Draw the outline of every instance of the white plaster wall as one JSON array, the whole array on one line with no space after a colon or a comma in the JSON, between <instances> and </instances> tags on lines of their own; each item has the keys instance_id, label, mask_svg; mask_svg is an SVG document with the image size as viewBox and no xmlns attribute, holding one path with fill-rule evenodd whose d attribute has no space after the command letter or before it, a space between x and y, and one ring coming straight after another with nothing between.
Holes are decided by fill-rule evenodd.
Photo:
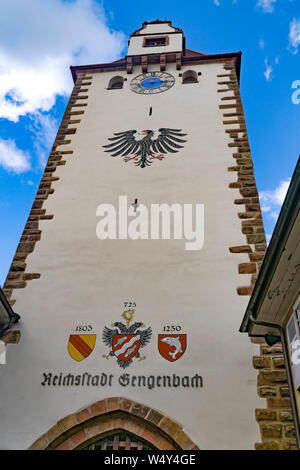
<instances>
[{"instance_id":1,"label":"white plaster wall","mask_svg":"<svg viewBox=\"0 0 300 470\"><path fill-rule=\"evenodd\" d=\"M174 66L168 65L167 71L177 79L172 89L160 94L146 96L133 93L129 88L129 81L142 70L135 68L132 76L122 73L128 79L123 90L106 90L107 84L113 73L94 74L89 91L88 106L69 147L75 153L68 158L66 166L58 167L55 175L61 179L54 183L55 193L49 197L44 206L55 219L41 222L42 238L36 245L35 252L27 257L27 272L40 272L42 278L28 282L27 288L14 291L15 311L21 314L21 343L7 348L7 364L0 369L0 448L24 449L63 417L106 397L123 396L160 410L182 425L187 433L201 449L253 449L255 442L260 440L259 429L254 417L254 408L262 406L256 392L256 373L252 367L252 357L258 349L238 331L248 300L237 295L236 286L250 284L250 275L238 276L238 263L248 261L247 255L229 254L229 246L246 244L237 214L240 207L232 203L239 195L238 190L227 188L236 176L226 170L234 162L222 122L217 74L224 73L221 63L192 67L202 73L199 84L182 85ZM185 251L184 240L101 240L96 238L96 208L101 203L117 203L119 195L127 195L130 204L136 197L140 203L203 203L205 207L205 245L201 251ZM125 371L132 375L203 375L203 389L152 389L119 386L116 380L114 387L41 387L42 372L67 373L113 374L116 379L123 372L112 357L108 360L102 357L108 350L101 340L103 327L120 320L124 301L137 302L135 319L153 328L152 342L142 351L146 356L146 360L134 363ZM183 150L143 169L122 161L122 157L113 158L101 148L115 131L157 129L161 127L180 128L189 135ZM178 361L171 363L160 356L157 347L157 336L167 324L179 324L188 338L187 351ZM80 363L74 361L67 353L68 336L81 324L90 324L97 335L96 345L92 354ZM154 111L149 117L150 105Z\"/></svg>"},{"instance_id":2,"label":"white plaster wall","mask_svg":"<svg viewBox=\"0 0 300 470\"><path fill-rule=\"evenodd\" d=\"M143 47L143 43L145 36L131 36L128 51L128 55L142 55L154 53L157 54L171 52L182 52L182 33L178 33L174 34L168 34L169 40L169 44L165 46ZM159 36L167 34L160 32ZM154 36L149 36L150 39Z\"/></svg>"}]
</instances>

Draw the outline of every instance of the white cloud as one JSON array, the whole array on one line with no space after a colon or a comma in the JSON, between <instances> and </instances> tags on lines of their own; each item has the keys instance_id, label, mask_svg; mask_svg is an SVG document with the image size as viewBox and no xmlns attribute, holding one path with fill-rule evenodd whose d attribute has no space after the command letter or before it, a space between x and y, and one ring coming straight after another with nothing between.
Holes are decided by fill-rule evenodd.
<instances>
[{"instance_id":1,"label":"white cloud","mask_svg":"<svg viewBox=\"0 0 300 470\"><path fill-rule=\"evenodd\" d=\"M214 4L217 6L220 6L220 4L219 0L214 0Z\"/></svg>"},{"instance_id":2,"label":"white cloud","mask_svg":"<svg viewBox=\"0 0 300 470\"><path fill-rule=\"evenodd\" d=\"M300 43L300 20L298 20L298 21L294 18L292 22L290 23L289 38L289 45L292 49L294 54L297 54L298 50L298 47Z\"/></svg>"},{"instance_id":3,"label":"white cloud","mask_svg":"<svg viewBox=\"0 0 300 470\"><path fill-rule=\"evenodd\" d=\"M40 166L44 168L50 152L52 146L55 139L59 124L57 120L50 114L44 114L38 111L34 115L30 115L32 124L29 127L31 131L34 138L33 144L39 159Z\"/></svg>"},{"instance_id":4,"label":"white cloud","mask_svg":"<svg viewBox=\"0 0 300 470\"><path fill-rule=\"evenodd\" d=\"M0 28L0 117L6 118L17 123L20 116L41 111L49 111L55 103L57 95L69 95L72 86L71 75L69 69L70 65L107 62L118 59L125 45L125 38L123 33L110 31L107 25L103 8L93 0L76 0L69 2L58 0L2 0L1 5Z\"/></svg>"},{"instance_id":5,"label":"white cloud","mask_svg":"<svg viewBox=\"0 0 300 470\"><path fill-rule=\"evenodd\" d=\"M280 181L278 186L273 190L269 190L261 191L259 195L260 196L260 200L262 212L265 212L271 219L276 221L278 217L279 213L279 209L280 209L282 205L288 189L290 183L290 179Z\"/></svg>"},{"instance_id":6,"label":"white cloud","mask_svg":"<svg viewBox=\"0 0 300 470\"><path fill-rule=\"evenodd\" d=\"M262 8L265 13L270 13L274 11L274 7L273 4L276 3L276 0L258 0L257 4L257 8L258 7Z\"/></svg>"},{"instance_id":7,"label":"white cloud","mask_svg":"<svg viewBox=\"0 0 300 470\"><path fill-rule=\"evenodd\" d=\"M272 75L273 71L273 67L272 66L268 64L268 58L265 58L264 62L265 64L265 68L264 75L266 80L269 81L273 78Z\"/></svg>"},{"instance_id":8,"label":"white cloud","mask_svg":"<svg viewBox=\"0 0 300 470\"><path fill-rule=\"evenodd\" d=\"M15 142L12 140L6 140L0 139L0 165L5 169L12 172L17 173L21 173L26 171L30 169L29 156L26 152L24 152L17 148Z\"/></svg>"},{"instance_id":9,"label":"white cloud","mask_svg":"<svg viewBox=\"0 0 300 470\"><path fill-rule=\"evenodd\" d=\"M265 41L262 39L260 39L259 42L259 46L262 51L265 47Z\"/></svg>"}]
</instances>

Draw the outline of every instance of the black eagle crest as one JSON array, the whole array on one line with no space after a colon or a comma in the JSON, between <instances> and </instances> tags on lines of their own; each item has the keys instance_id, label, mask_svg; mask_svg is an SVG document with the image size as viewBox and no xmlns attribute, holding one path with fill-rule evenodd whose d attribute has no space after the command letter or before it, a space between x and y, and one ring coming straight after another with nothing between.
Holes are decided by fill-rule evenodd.
<instances>
[{"instance_id":1,"label":"black eagle crest","mask_svg":"<svg viewBox=\"0 0 300 470\"><path fill-rule=\"evenodd\" d=\"M187 142L181 138L186 136L181 129L161 128L159 130L159 136L155 139L153 139L154 131L150 130L144 130L137 134L144 135L143 139L137 140L134 134L138 132L135 130L130 130L122 132L114 133L115 136L107 139L113 142L103 146L103 147L109 149L104 152L109 152L113 158L120 155L124 157L124 161L135 160L135 165L144 168L150 165L152 159L157 159L162 160L167 153L177 153L179 149L183 148L182 143Z\"/></svg>"},{"instance_id":2,"label":"black eagle crest","mask_svg":"<svg viewBox=\"0 0 300 470\"><path fill-rule=\"evenodd\" d=\"M150 340L152 335L152 331L151 326L144 330L137 329L144 326L142 322L134 322L131 326L127 328L122 322L116 322L111 325L118 328L116 329L111 329L105 326L103 332L102 338L104 343L111 348L112 348L113 340L114 335L119 334L131 334L129 335L135 334L140 336L140 347L142 348L148 344ZM132 358L124 362L117 357L117 363L121 368L125 368L129 366L132 362ZM111 356L115 356L115 355L112 349L107 355L103 355L108 359L110 355ZM138 351L134 356L140 360L144 359Z\"/></svg>"}]
</instances>

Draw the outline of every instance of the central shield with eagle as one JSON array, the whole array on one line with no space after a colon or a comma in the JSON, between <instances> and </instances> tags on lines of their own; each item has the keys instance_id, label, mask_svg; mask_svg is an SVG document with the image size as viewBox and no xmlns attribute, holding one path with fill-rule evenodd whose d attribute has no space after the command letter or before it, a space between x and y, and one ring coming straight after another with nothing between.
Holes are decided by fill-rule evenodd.
<instances>
[{"instance_id":1,"label":"central shield with eagle","mask_svg":"<svg viewBox=\"0 0 300 470\"><path fill-rule=\"evenodd\" d=\"M135 309L130 309L123 312L122 316L126 321L126 325L121 322L114 322L111 326L115 327L114 330L105 326L103 332L102 338L104 343L112 349L107 355L103 355L107 360L110 357L116 357L117 363L121 368L127 368L132 362L134 357L140 361L146 358L140 354L139 350L147 345L151 339L152 333L151 327L144 329L139 329L146 326L141 322L136 322L131 325L131 324Z\"/></svg>"},{"instance_id":2,"label":"central shield with eagle","mask_svg":"<svg viewBox=\"0 0 300 470\"><path fill-rule=\"evenodd\" d=\"M112 157L123 156L125 162L133 160L136 166L143 168L150 165L154 159L162 160L167 153L177 153L179 149L184 148L181 144L187 142L182 137L186 136L181 129L163 128L158 129L159 134L157 138L154 138L154 130L144 130L138 133L139 135L143 135L144 137L137 140L135 135L138 131L134 130L130 130L122 132L114 133L115 136L107 139L112 142L102 147L107 148L106 152L110 153Z\"/></svg>"}]
</instances>

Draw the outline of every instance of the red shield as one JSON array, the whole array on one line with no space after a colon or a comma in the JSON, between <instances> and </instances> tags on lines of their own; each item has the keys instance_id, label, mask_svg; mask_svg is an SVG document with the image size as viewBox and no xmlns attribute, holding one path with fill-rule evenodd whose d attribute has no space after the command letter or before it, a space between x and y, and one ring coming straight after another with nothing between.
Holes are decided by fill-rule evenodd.
<instances>
[{"instance_id":1,"label":"red shield","mask_svg":"<svg viewBox=\"0 0 300 470\"><path fill-rule=\"evenodd\" d=\"M140 346L140 335L132 334L116 334L113 338L112 349L115 355L119 359L124 362L125 362L134 357L138 351Z\"/></svg>"},{"instance_id":2,"label":"red shield","mask_svg":"<svg viewBox=\"0 0 300 470\"><path fill-rule=\"evenodd\" d=\"M178 360L184 353L186 349L187 345L187 334L158 334L158 348L161 355L166 359L171 362Z\"/></svg>"}]
</instances>

